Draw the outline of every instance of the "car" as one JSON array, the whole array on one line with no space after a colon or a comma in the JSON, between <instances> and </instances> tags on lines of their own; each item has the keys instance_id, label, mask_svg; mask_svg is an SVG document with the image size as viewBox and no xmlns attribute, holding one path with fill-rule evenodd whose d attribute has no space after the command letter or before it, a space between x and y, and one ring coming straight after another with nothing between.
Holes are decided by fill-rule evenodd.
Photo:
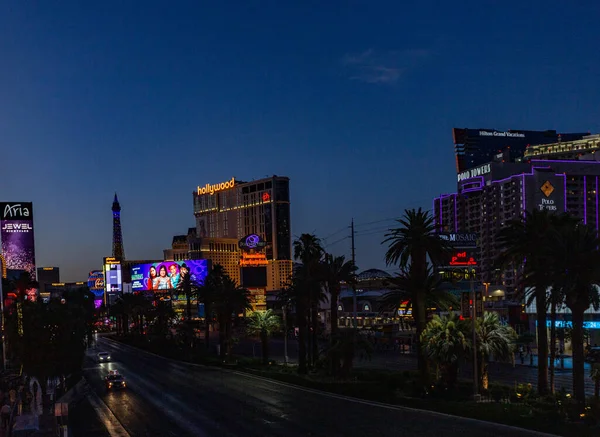
<instances>
[{"instance_id":1,"label":"car","mask_svg":"<svg viewBox=\"0 0 600 437\"><path fill-rule=\"evenodd\" d=\"M114 370L109 372L109 373L105 378L105 382L107 390L122 389L127 387L125 380L116 370Z\"/></svg>"},{"instance_id":2,"label":"car","mask_svg":"<svg viewBox=\"0 0 600 437\"><path fill-rule=\"evenodd\" d=\"M101 352L97 354L98 363L99 362L107 362L111 361L111 355L107 352Z\"/></svg>"}]
</instances>

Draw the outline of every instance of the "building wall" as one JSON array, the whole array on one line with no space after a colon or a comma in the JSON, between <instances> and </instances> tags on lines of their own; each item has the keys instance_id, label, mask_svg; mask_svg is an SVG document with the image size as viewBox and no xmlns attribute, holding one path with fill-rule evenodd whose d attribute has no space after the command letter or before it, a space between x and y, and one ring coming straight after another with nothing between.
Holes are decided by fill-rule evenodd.
<instances>
[{"instance_id":1,"label":"building wall","mask_svg":"<svg viewBox=\"0 0 600 437\"><path fill-rule=\"evenodd\" d=\"M598 178L600 174L600 162L576 161L560 161L532 160L531 164L492 164L489 174L459 180L457 192L434 199L433 209L436 227L439 231L474 232L479 234L479 251L478 256L480 281L485 282L497 283L498 275L494 263L499 253L496 237L498 233L508 221L520 218L524 212L542 208L550 209L559 213L566 211L598 229L599 208L598 203ZM509 291L516 286L517 270L519 265L502 272L501 282ZM543 193L543 187L546 182L550 184L549 196Z\"/></svg>"},{"instance_id":2,"label":"building wall","mask_svg":"<svg viewBox=\"0 0 600 437\"><path fill-rule=\"evenodd\" d=\"M246 235L257 234L267 242L267 259L286 260L291 260L291 236L290 213L289 181L287 177L272 177L250 182L236 182L233 188L215 192L211 195L194 193L194 212L196 219L197 237L202 238L232 238L239 239Z\"/></svg>"},{"instance_id":3,"label":"building wall","mask_svg":"<svg viewBox=\"0 0 600 437\"><path fill-rule=\"evenodd\" d=\"M37 280L39 284L39 293L46 293L46 285L54 283L60 283L60 271L58 267L38 267L37 270Z\"/></svg>"}]
</instances>

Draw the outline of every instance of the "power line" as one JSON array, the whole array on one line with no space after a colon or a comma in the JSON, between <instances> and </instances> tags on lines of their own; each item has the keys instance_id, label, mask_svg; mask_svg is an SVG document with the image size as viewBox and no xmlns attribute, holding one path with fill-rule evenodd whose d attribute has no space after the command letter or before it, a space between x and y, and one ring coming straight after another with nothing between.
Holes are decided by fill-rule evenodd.
<instances>
[{"instance_id":1,"label":"power line","mask_svg":"<svg viewBox=\"0 0 600 437\"><path fill-rule=\"evenodd\" d=\"M331 243L327 243L326 242L325 247L329 247L334 245L351 237L349 236L345 236Z\"/></svg>"},{"instance_id":2,"label":"power line","mask_svg":"<svg viewBox=\"0 0 600 437\"><path fill-rule=\"evenodd\" d=\"M365 226L369 225L383 222L397 220L401 218L397 216L398 217L393 217L379 220L368 222L367 223L355 224L355 227L361 226Z\"/></svg>"},{"instance_id":3,"label":"power line","mask_svg":"<svg viewBox=\"0 0 600 437\"><path fill-rule=\"evenodd\" d=\"M347 230L347 229L346 225L345 227L341 228L338 230L334 232L323 238L322 239L322 240L326 240L333 236L334 236L342 232Z\"/></svg>"}]
</instances>

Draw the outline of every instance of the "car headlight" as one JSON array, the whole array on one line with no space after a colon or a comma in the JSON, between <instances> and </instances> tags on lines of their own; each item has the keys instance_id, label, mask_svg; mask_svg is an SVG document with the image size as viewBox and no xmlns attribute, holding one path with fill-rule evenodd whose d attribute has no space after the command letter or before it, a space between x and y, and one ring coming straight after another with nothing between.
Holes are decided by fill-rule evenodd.
<instances>
[{"instance_id":1,"label":"car headlight","mask_svg":"<svg viewBox=\"0 0 600 437\"><path fill-rule=\"evenodd\" d=\"M109 357L108 355L107 359L111 359L110 355Z\"/></svg>"}]
</instances>

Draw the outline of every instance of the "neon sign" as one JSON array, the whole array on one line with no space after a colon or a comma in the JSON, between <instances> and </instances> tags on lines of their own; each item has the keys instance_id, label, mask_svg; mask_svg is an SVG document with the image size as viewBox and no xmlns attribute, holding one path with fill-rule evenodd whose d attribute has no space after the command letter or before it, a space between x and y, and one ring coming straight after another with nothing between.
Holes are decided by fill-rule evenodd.
<instances>
[{"instance_id":1,"label":"neon sign","mask_svg":"<svg viewBox=\"0 0 600 437\"><path fill-rule=\"evenodd\" d=\"M452 255L451 260L449 264L451 266L473 266L477 265L477 263L474 258L475 257L469 256L468 256L466 251L464 252L457 252L453 257Z\"/></svg>"},{"instance_id":2,"label":"neon sign","mask_svg":"<svg viewBox=\"0 0 600 437\"><path fill-rule=\"evenodd\" d=\"M203 187L197 186L197 194L199 195L208 194L212 195L216 192L221 191L227 189L233 188L235 184L235 179L232 177L230 181L214 184L207 184Z\"/></svg>"},{"instance_id":3,"label":"neon sign","mask_svg":"<svg viewBox=\"0 0 600 437\"><path fill-rule=\"evenodd\" d=\"M268 265L268 261L265 254L256 254L242 253L242 256L240 260L240 266L245 267L253 267L264 266Z\"/></svg>"},{"instance_id":4,"label":"neon sign","mask_svg":"<svg viewBox=\"0 0 600 437\"><path fill-rule=\"evenodd\" d=\"M246 236L239 240L238 245L241 249L246 250L262 250L266 246L266 242L259 235L255 234L251 234Z\"/></svg>"}]
</instances>

